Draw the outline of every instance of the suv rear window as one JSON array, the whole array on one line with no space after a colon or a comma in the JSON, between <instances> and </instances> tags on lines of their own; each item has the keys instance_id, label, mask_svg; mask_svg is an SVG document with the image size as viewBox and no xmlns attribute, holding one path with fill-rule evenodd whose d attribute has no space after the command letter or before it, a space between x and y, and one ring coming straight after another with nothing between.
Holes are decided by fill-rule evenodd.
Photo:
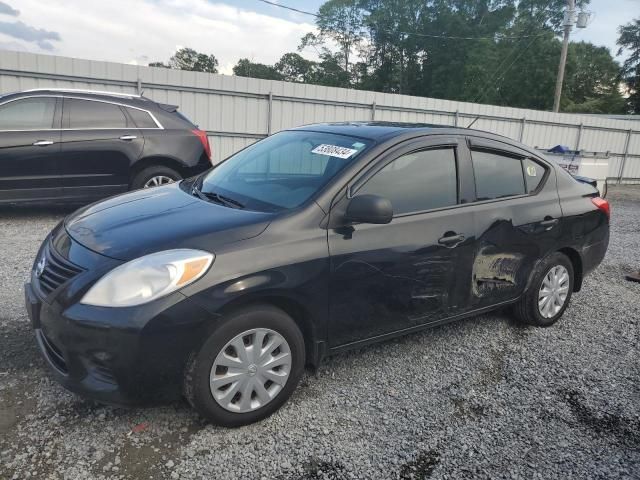
<instances>
[{"instance_id":1,"label":"suv rear window","mask_svg":"<svg viewBox=\"0 0 640 480\"><path fill-rule=\"evenodd\" d=\"M133 108L126 107L127 111L132 118L135 124L139 128L159 128L155 122L148 112L141 110Z\"/></svg>"},{"instance_id":2,"label":"suv rear window","mask_svg":"<svg viewBox=\"0 0 640 480\"><path fill-rule=\"evenodd\" d=\"M99 101L95 101L76 99L65 99L64 106L65 112L68 112L69 128L76 129L122 128L127 128L127 120L124 113L118 105Z\"/></svg>"},{"instance_id":3,"label":"suv rear window","mask_svg":"<svg viewBox=\"0 0 640 480\"><path fill-rule=\"evenodd\" d=\"M472 150L472 159L476 188L476 196L478 201L488 200L520 195L524 195L526 192L521 159L493 152L479 150Z\"/></svg>"}]
</instances>

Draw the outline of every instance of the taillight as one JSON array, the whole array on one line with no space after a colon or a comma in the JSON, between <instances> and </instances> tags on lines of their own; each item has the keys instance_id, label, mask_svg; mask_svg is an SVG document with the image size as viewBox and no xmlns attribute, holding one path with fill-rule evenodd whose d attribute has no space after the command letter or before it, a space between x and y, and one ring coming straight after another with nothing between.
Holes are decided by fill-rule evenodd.
<instances>
[{"instance_id":1,"label":"taillight","mask_svg":"<svg viewBox=\"0 0 640 480\"><path fill-rule=\"evenodd\" d=\"M610 218L610 205L608 201L602 198L598 197L593 197L595 198L591 198L592 203L600 210L604 212L607 216L607 218Z\"/></svg>"},{"instance_id":2,"label":"taillight","mask_svg":"<svg viewBox=\"0 0 640 480\"><path fill-rule=\"evenodd\" d=\"M211 161L211 150L208 137L206 131L201 130L197 129L195 129L191 132L198 137L202 144L204 148L206 154L209 160Z\"/></svg>"}]
</instances>

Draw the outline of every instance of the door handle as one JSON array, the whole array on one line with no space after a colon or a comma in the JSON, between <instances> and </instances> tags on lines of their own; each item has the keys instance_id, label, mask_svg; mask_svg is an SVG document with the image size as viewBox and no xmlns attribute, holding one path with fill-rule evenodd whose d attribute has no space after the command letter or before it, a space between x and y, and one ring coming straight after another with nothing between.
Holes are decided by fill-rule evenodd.
<instances>
[{"instance_id":1,"label":"door handle","mask_svg":"<svg viewBox=\"0 0 640 480\"><path fill-rule=\"evenodd\" d=\"M133 140L137 138L137 136L133 135L125 135L118 137L121 139L119 140L129 141Z\"/></svg>"},{"instance_id":2,"label":"door handle","mask_svg":"<svg viewBox=\"0 0 640 480\"><path fill-rule=\"evenodd\" d=\"M454 234L452 235L448 235L441 237L438 241L439 244L443 245L448 248L453 248L465 240L465 236L461 234Z\"/></svg>"},{"instance_id":3,"label":"door handle","mask_svg":"<svg viewBox=\"0 0 640 480\"><path fill-rule=\"evenodd\" d=\"M545 219L544 220L540 222L540 225L548 230L554 227L559 221L557 218L545 217Z\"/></svg>"},{"instance_id":4,"label":"door handle","mask_svg":"<svg viewBox=\"0 0 640 480\"><path fill-rule=\"evenodd\" d=\"M40 140L35 142L31 145L36 146L46 146L54 144L54 142L50 140Z\"/></svg>"}]
</instances>

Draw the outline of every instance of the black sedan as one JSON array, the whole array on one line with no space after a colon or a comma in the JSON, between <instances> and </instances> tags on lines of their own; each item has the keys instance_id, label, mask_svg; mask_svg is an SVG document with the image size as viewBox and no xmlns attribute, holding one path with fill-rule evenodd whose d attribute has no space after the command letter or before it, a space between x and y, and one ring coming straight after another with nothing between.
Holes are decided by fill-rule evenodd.
<instances>
[{"instance_id":1,"label":"black sedan","mask_svg":"<svg viewBox=\"0 0 640 480\"><path fill-rule=\"evenodd\" d=\"M203 416L218 424L237 427L273 414L292 394L306 365L317 366L324 356L506 306L523 322L544 328L556 323L568 306L572 293L580 290L584 276L599 264L608 248L609 206L590 185L583 184L527 147L500 136L472 130L433 126L374 123L316 124L279 133L248 147L199 177L160 187L124 194L76 211L55 228L40 248L26 291L26 302L38 344L55 378L70 390L112 404L154 403L184 395Z\"/></svg>"}]
</instances>

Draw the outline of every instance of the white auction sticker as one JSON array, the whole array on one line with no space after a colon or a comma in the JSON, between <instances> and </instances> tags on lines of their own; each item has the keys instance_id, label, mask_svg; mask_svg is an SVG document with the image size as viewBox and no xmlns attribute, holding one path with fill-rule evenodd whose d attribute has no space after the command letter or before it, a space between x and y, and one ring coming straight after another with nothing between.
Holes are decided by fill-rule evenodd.
<instances>
[{"instance_id":1,"label":"white auction sticker","mask_svg":"<svg viewBox=\"0 0 640 480\"><path fill-rule=\"evenodd\" d=\"M321 144L314 148L311 153L330 156L339 158L344 159L348 158L359 150L349 148L326 144Z\"/></svg>"}]
</instances>

